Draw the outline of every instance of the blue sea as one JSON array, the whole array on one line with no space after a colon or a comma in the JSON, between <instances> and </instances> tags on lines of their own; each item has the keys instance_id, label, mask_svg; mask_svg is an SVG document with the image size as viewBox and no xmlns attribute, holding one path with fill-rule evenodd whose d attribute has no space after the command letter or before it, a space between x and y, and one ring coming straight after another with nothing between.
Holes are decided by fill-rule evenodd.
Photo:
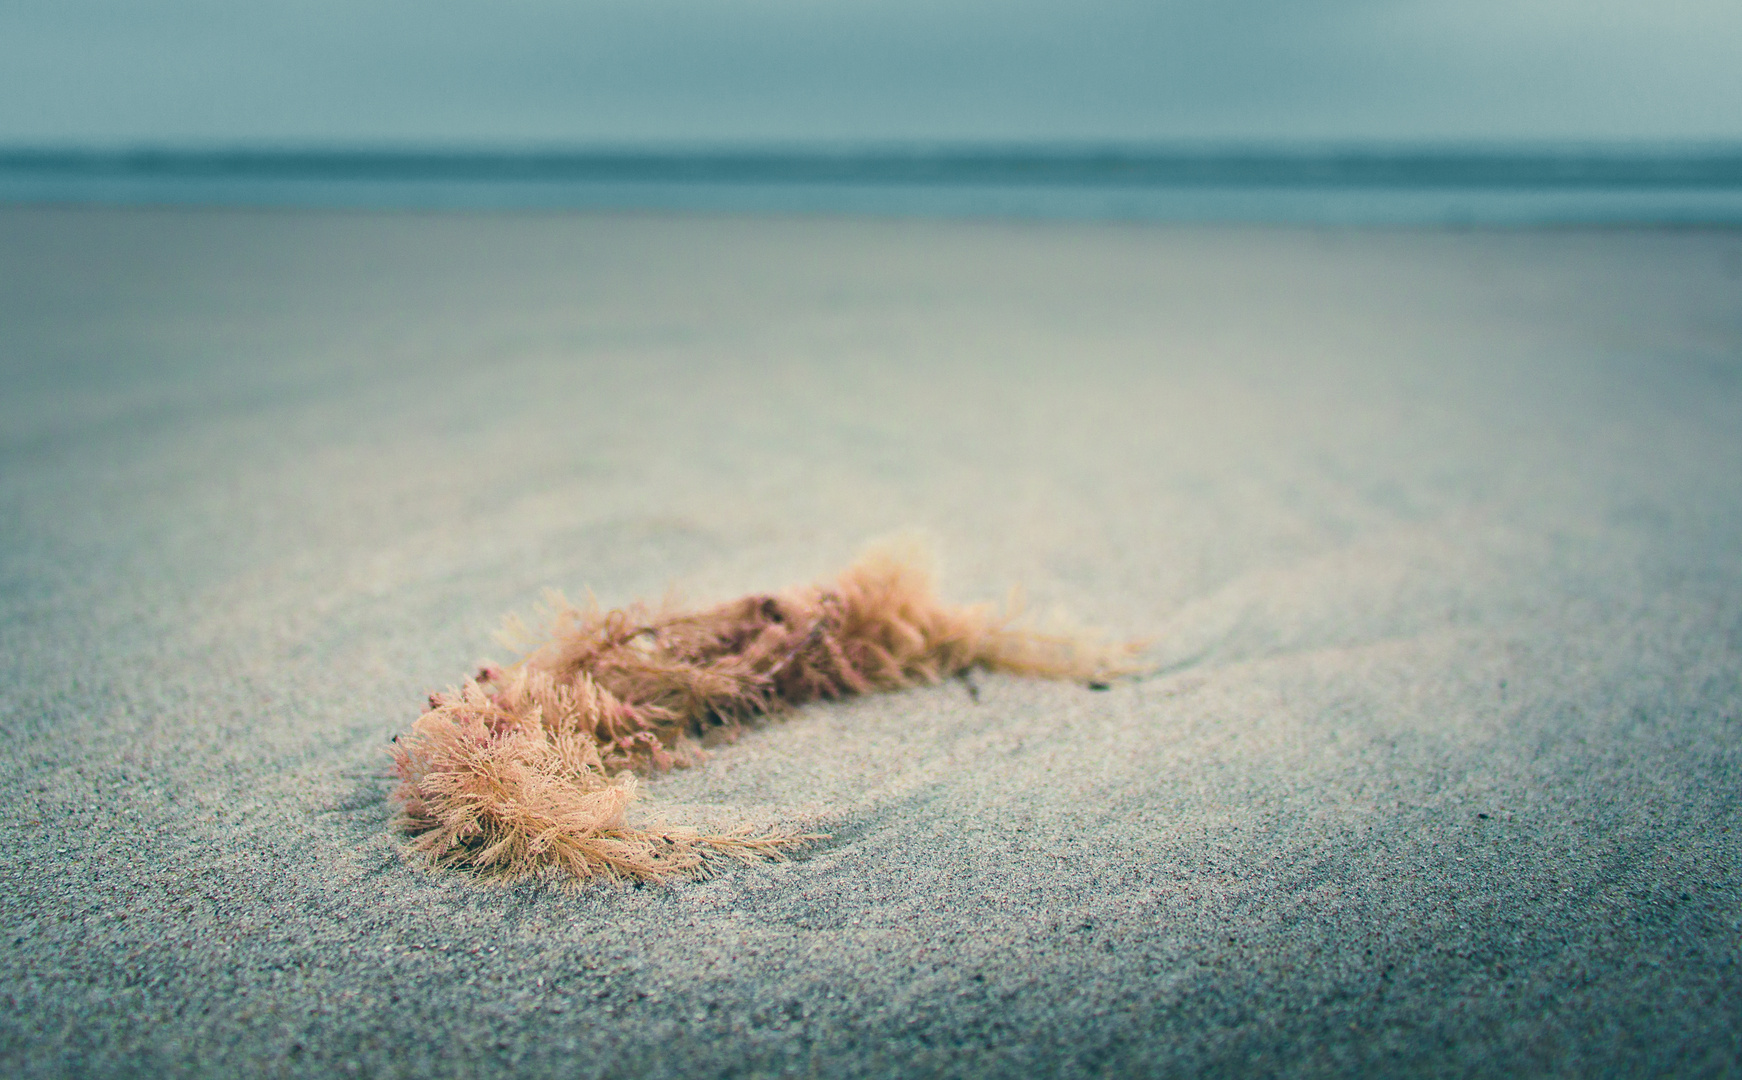
<instances>
[{"instance_id":1,"label":"blue sea","mask_svg":"<svg viewBox=\"0 0 1742 1080\"><path fill-rule=\"evenodd\" d=\"M0 203L455 210L600 210L859 215L871 216L1398 225L1561 225L1565 224L1742 225L1742 146L1661 147L1252 148L1156 147L647 150L118 149L0 148Z\"/></svg>"}]
</instances>

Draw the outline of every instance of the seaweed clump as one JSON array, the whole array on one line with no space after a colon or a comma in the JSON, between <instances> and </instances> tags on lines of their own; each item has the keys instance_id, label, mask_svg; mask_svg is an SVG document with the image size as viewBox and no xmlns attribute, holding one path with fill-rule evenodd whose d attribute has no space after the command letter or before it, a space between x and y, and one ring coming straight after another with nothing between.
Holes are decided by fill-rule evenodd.
<instances>
[{"instance_id":1,"label":"seaweed clump","mask_svg":"<svg viewBox=\"0 0 1742 1080\"><path fill-rule=\"evenodd\" d=\"M1131 647L1102 645L1087 636L1036 634L989 606L948 606L936 599L930 574L911 550L885 549L869 554L830 583L771 595L753 595L701 610L640 604L608 611L556 602L548 639L510 668L485 667L459 687L429 696L429 708L395 744L401 829L412 835L411 848L439 865L461 867L498 879L552 872L576 880L598 877L647 881L706 874L720 859L754 861L778 857L816 837L787 830L705 832L675 825L631 823L624 813L637 792L638 775L688 763L698 757L700 736L807 702L932 683L974 668L1095 683L1125 671Z\"/></svg>"}]
</instances>

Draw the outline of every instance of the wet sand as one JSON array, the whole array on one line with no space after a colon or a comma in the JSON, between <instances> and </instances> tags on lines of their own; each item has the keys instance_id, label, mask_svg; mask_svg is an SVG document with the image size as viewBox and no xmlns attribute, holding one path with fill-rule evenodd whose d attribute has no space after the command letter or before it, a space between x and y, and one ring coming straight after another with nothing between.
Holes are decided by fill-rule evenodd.
<instances>
[{"instance_id":1,"label":"wet sand","mask_svg":"<svg viewBox=\"0 0 1742 1080\"><path fill-rule=\"evenodd\" d=\"M1384 231L603 215L450 215L0 208L0 711L5 733L0 919L0 1064L17 1076L966 1076L1731 1073L1742 1065L1742 232ZM799 710L648 786L642 812L687 822L780 821L833 834L793 861L670 886L492 887L406 863L392 831L385 748L432 690L503 654L492 632L551 586L617 603L674 589L698 602L825 577L877 536L914 527L935 536L950 598L995 599L1020 584L1032 611L1151 640L1157 674L1103 691L999 677Z\"/></svg>"}]
</instances>

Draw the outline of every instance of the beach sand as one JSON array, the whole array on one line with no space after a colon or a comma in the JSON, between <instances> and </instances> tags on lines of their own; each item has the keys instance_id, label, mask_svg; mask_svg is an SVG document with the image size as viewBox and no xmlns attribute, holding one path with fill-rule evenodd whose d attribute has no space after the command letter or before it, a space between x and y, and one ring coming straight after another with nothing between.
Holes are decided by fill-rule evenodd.
<instances>
[{"instance_id":1,"label":"beach sand","mask_svg":"<svg viewBox=\"0 0 1742 1080\"><path fill-rule=\"evenodd\" d=\"M1719 231L1385 231L613 215L444 215L16 208L0 210L0 698L5 734L0 916L0 1064L10 1076L954 1076L1735 1073L1742 1059L1742 233ZM1103 691L1001 676L800 709L647 786L640 813L683 823L778 822L832 834L794 860L667 886L488 886L406 862L391 827L387 747L434 690L507 653L492 638L506 612L531 613L547 586L615 604L672 590L698 603L827 577L872 539L909 528L934 536L951 600L999 599L1019 584L1033 613L1149 640L1157 674Z\"/></svg>"}]
</instances>

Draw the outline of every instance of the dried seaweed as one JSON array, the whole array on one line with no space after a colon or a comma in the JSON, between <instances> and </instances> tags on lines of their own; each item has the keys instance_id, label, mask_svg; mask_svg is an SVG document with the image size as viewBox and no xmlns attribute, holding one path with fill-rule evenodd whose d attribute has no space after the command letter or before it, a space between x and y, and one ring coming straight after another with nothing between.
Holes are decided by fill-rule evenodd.
<instances>
[{"instance_id":1,"label":"dried seaweed","mask_svg":"<svg viewBox=\"0 0 1742 1080\"><path fill-rule=\"evenodd\" d=\"M910 547L876 549L827 585L746 597L699 611L641 604L610 611L555 601L547 640L510 668L486 667L462 686L429 697L429 708L395 744L401 829L412 835L411 848L434 862L501 879L551 872L575 881L594 877L645 880L704 875L721 859L752 861L778 857L816 837L784 830L712 832L628 821L625 812L637 792L637 775L688 763L699 754L699 736L810 701L930 683L976 668L1097 683L1128 670L1132 647L1104 645L1083 634L1043 634L1014 626L1011 615L983 605L956 608L938 601L920 553Z\"/></svg>"}]
</instances>

